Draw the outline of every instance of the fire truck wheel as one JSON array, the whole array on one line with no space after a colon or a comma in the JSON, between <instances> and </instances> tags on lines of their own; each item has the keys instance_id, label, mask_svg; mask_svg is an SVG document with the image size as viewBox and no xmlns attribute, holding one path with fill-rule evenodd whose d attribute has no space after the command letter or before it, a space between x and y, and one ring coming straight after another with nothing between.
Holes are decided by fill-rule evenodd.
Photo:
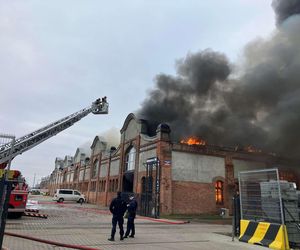
<instances>
[{"instance_id":1,"label":"fire truck wheel","mask_svg":"<svg viewBox=\"0 0 300 250\"><path fill-rule=\"evenodd\" d=\"M65 200L63 198L59 198L58 202L61 203Z\"/></svg>"}]
</instances>

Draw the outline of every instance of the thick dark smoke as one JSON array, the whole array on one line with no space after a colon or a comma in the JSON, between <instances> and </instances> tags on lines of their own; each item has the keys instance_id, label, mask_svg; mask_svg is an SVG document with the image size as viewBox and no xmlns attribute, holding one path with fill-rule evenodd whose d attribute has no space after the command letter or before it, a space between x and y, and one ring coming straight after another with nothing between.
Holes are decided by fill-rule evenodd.
<instances>
[{"instance_id":1,"label":"thick dark smoke","mask_svg":"<svg viewBox=\"0 0 300 250\"><path fill-rule=\"evenodd\" d=\"M276 14L277 22L278 25L291 16L295 15L296 14L300 14L300 0L273 0L272 5L273 8Z\"/></svg>"},{"instance_id":2,"label":"thick dark smoke","mask_svg":"<svg viewBox=\"0 0 300 250\"><path fill-rule=\"evenodd\" d=\"M179 140L187 136L196 135L206 140L211 144L227 146L234 146L239 145L243 146L252 145L263 150L280 154L284 156L300 158L300 146L300 17L296 16L281 28L269 40L257 40L248 44L244 51L244 60L237 67L229 62L225 55L208 49L194 54L189 54L184 58L178 61L176 65L176 76L160 74L156 78L156 87L149 93L149 97L145 100L139 113L140 118L168 123L171 127L173 140ZM284 4L285 0L272 2L278 14L283 7L276 7Z\"/></svg>"}]
</instances>

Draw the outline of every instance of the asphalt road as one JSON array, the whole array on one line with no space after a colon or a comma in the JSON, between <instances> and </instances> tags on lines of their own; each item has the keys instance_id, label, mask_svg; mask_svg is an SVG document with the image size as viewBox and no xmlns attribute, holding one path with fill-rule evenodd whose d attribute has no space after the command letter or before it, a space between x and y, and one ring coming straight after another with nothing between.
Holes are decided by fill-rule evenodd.
<instances>
[{"instance_id":1,"label":"asphalt road","mask_svg":"<svg viewBox=\"0 0 300 250\"><path fill-rule=\"evenodd\" d=\"M117 233L115 242L111 242L107 240L110 236L111 224L111 216L106 208L100 208L91 204L64 203L60 204L52 201L51 197L31 196L29 200L33 200L32 208L38 208L42 214L48 214L48 219L28 217L24 217L14 220L8 220L6 226L6 232L9 232L67 244L86 246L87 247L106 250L111 249L129 249L133 250L138 249L149 250L160 249L174 249L178 250L195 249L220 250L229 249L262 249L262 247L239 242L236 238L234 243L229 235L231 231L231 225L220 225L196 223L182 224L171 224L140 217L136 218L136 237L127 239L120 241ZM4 246L12 250L69 249L52 245L6 235L4 239Z\"/></svg>"}]
</instances>

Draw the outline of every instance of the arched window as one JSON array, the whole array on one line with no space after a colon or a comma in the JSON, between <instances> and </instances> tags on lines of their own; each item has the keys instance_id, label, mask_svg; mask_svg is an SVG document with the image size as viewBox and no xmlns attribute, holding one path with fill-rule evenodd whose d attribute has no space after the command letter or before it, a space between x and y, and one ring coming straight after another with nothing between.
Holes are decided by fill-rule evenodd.
<instances>
[{"instance_id":1,"label":"arched window","mask_svg":"<svg viewBox=\"0 0 300 250\"><path fill-rule=\"evenodd\" d=\"M99 169L99 162L100 161L96 160L93 165L92 178L93 178L97 177Z\"/></svg>"},{"instance_id":2,"label":"arched window","mask_svg":"<svg viewBox=\"0 0 300 250\"><path fill-rule=\"evenodd\" d=\"M125 157L125 171L130 171L135 169L135 159L136 151L134 147L132 146L127 152L126 156Z\"/></svg>"},{"instance_id":3,"label":"arched window","mask_svg":"<svg viewBox=\"0 0 300 250\"><path fill-rule=\"evenodd\" d=\"M220 205L223 204L224 200L223 194L223 190L224 186L222 181L216 181L215 186L215 196L216 204Z\"/></svg>"}]
</instances>

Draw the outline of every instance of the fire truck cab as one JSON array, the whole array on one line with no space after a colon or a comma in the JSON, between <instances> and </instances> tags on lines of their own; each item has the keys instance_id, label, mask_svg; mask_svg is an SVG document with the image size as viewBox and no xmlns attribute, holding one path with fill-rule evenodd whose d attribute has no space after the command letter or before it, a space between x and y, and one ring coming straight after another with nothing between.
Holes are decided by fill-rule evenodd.
<instances>
[{"instance_id":1,"label":"fire truck cab","mask_svg":"<svg viewBox=\"0 0 300 250\"><path fill-rule=\"evenodd\" d=\"M28 186L26 183L24 178L18 178L18 180L13 181L12 184L12 189L8 205L8 218L17 219L15 218L20 218L23 214L25 212L28 195ZM21 173L18 170L19 174Z\"/></svg>"},{"instance_id":2,"label":"fire truck cab","mask_svg":"<svg viewBox=\"0 0 300 250\"><path fill-rule=\"evenodd\" d=\"M23 190L15 190L11 192L8 208L8 218L20 218L23 214L25 212L26 204L28 196L28 192Z\"/></svg>"}]
</instances>

